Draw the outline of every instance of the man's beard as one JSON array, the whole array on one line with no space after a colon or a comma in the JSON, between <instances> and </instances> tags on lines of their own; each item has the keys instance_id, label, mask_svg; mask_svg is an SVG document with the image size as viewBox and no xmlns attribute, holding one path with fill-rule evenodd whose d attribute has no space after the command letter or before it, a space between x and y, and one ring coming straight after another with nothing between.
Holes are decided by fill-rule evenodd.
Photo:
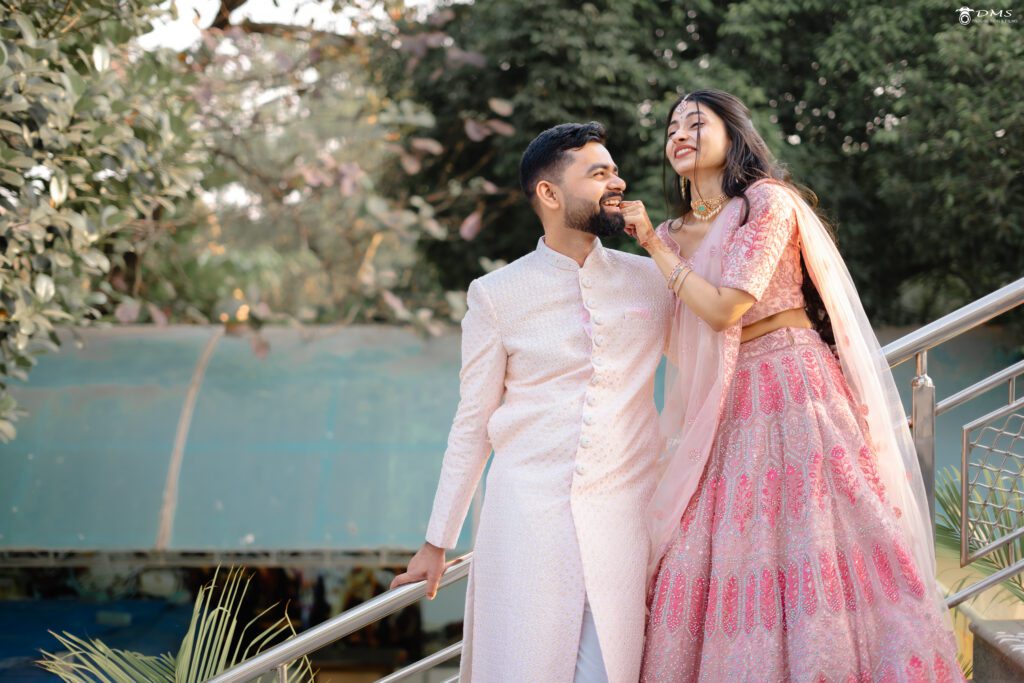
<instances>
[{"instance_id":1,"label":"man's beard","mask_svg":"<svg viewBox=\"0 0 1024 683\"><path fill-rule=\"evenodd\" d=\"M567 208L565 223L568 228L601 237L609 237L617 235L623 232L626 223L621 213L611 213L606 211L599 202L596 213L587 201L575 201ZM602 198L602 202L610 196L621 196L621 194L614 194Z\"/></svg>"}]
</instances>

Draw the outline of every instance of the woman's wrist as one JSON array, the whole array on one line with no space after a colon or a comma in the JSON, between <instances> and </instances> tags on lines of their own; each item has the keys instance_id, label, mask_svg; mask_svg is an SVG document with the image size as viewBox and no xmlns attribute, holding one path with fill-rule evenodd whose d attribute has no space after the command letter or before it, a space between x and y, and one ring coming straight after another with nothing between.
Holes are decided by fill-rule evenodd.
<instances>
[{"instance_id":1,"label":"woman's wrist","mask_svg":"<svg viewBox=\"0 0 1024 683\"><path fill-rule=\"evenodd\" d=\"M683 261L677 254L666 248L655 248L647 251L664 276L668 278L673 270Z\"/></svg>"},{"instance_id":2,"label":"woman's wrist","mask_svg":"<svg viewBox=\"0 0 1024 683\"><path fill-rule=\"evenodd\" d=\"M649 255L653 257L660 252L668 252L667 246L655 230L651 229L647 234L649 235L648 239L640 242L641 247L645 249Z\"/></svg>"},{"instance_id":3,"label":"woman's wrist","mask_svg":"<svg viewBox=\"0 0 1024 683\"><path fill-rule=\"evenodd\" d=\"M668 277L667 288L676 293L679 280L689 274L692 269L687 266L684 262L680 261L673 269Z\"/></svg>"}]
</instances>

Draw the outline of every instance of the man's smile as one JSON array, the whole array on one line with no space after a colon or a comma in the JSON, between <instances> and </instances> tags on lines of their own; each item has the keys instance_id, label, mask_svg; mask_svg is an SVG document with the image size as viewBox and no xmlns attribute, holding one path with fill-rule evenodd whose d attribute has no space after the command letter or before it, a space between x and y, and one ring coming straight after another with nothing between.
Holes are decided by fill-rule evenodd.
<instances>
[{"instance_id":1,"label":"man's smile","mask_svg":"<svg viewBox=\"0 0 1024 683\"><path fill-rule=\"evenodd\" d=\"M620 204L623 198L623 194L615 194L604 198L601 202L601 206L605 209L609 209L615 212L621 212Z\"/></svg>"}]
</instances>

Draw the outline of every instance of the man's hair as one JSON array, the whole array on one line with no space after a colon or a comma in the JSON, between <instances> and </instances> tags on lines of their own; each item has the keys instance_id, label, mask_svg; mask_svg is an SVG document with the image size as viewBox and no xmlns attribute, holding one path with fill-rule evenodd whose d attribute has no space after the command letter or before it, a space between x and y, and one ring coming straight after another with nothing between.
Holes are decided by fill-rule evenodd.
<instances>
[{"instance_id":1,"label":"man's hair","mask_svg":"<svg viewBox=\"0 0 1024 683\"><path fill-rule=\"evenodd\" d=\"M589 142L606 143L605 128L598 122L583 123L563 123L544 131L529 144L522 156L519 171L520 185L528 201L533 203L537 184L544 179L556 181L560 179L571 159L568 151L579 149Z\"/></svg>"}]
</instances>

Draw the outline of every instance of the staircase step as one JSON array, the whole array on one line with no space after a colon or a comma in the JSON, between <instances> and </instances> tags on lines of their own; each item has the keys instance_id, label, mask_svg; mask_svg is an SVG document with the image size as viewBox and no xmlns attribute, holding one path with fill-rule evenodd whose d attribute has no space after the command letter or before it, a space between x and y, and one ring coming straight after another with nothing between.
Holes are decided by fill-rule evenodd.
<instances>
[{"instance_id":1,"label":"staircase step","mask_svg":"<svg viewBox=\"0 0 1024 683\"><path fill-rule=\"evenodd\" d=\"M973 667L973 681L980 683L1019 683L1024 680L1024 620L978 620L971 622L970 628L974 636Z\"/></svg>"}]
</instances>

